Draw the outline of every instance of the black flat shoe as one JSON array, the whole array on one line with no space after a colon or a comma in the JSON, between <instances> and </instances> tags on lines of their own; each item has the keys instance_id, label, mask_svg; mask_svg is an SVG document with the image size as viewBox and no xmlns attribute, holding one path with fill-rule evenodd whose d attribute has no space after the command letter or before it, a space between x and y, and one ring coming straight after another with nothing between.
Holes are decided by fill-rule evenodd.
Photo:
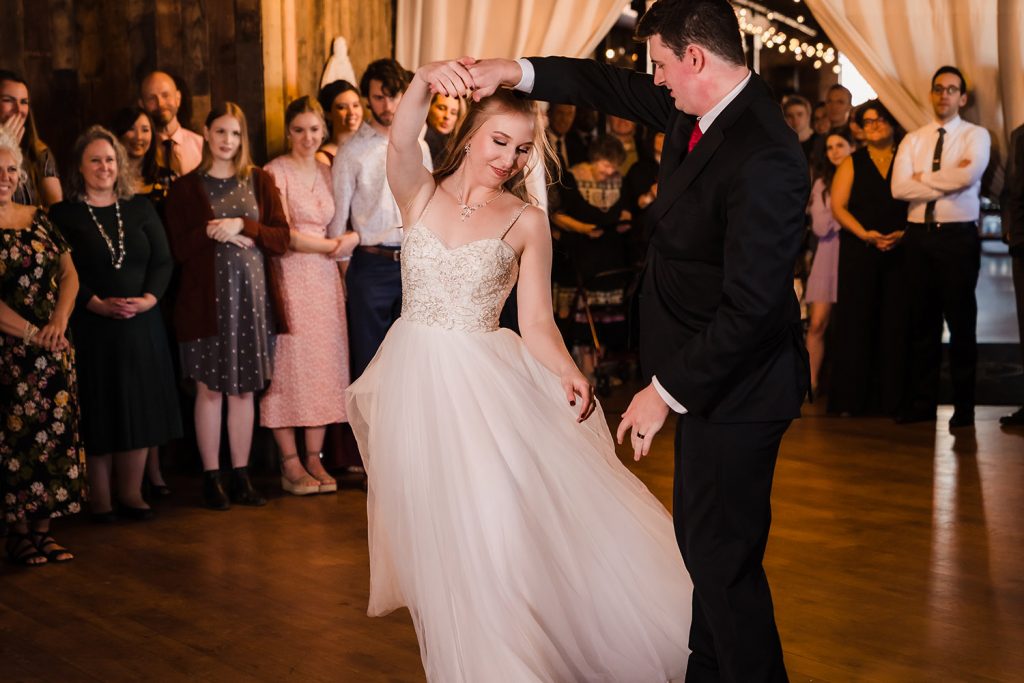
<instances>
[{"instance_id":1,"label":"black flat shoe","mask_svg":"<svg viewBox=\"0 0 1024 683\"><path fill-rule=\"evenodd\" d=\"M220 472L215 470L203 472L203 493L204 505L210 509L222 511L230 509L230 501L221 481Z\"/></svg>"},{"instance_id":2,"label":"black flat shoe","mask_svg":"<svg viewBox=\"0 0 1024 683\"><path fill-rule=\"evenodd\" d=\"M975 423L974 411L960 410L956 410L949 421L949 428L952 429L973 427Z\"/></svg>"},{"instance_id":3,"label":"black flat shoe","mask_svg":"<svg viewBox=\"0 0 1024 683\"><path fill-rule=\"evenodd\" d=\"M231 501L237 504L257 507L266 505L267 501L253 486L246 467L241 467L232 469Z\"/></svg>"},{"instance_id":4,"label":"black flat shoe","mask_svg":"<svg viewBox=\"0 0 1024 683\"><path fill-rule=\"evenodd\" d=\"M161 485L149 484L149 497L152 499L159 499L169 497L172 493L170 488L165 485Z\"/></svg>"},{"instance_id":5,"label":"black flat shoe","mask_svg":"<svg viewBox=\"0 0 1024 683\"><path fill-rule=\"evenodd\" d=\"M95 512L91 513L90 518L93 523L102 524L108 524L115 523L118 518L114 511L112 510L105 512Z\"/></svg>"},{"instance_id":6,"label":"black flat shoe","mask_svg":"<svg viewBox=\"0 0 1024 683\"><path fill-rule=\"evenodd\" d=\"M156 518L156 512L150 508L139 508L122 505L118 507L116 516L133 521L148 521Z\"/></svg>"}]
</instances>

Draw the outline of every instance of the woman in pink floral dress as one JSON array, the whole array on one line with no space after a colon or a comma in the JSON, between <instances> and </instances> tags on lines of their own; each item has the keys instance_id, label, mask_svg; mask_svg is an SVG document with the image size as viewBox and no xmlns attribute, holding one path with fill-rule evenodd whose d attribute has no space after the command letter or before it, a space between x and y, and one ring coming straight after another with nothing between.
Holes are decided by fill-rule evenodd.
<instances>
[{"instance_id":1,"label":"woman in pink floral dress","mask_svg":"<svg viewBox=\"0 0 1024 683\"><path fill-rule=\"evenodd\" d=\"M282 457L282 487L295 495L337 491L337 482L326 472L319 458L328 424L347 421L344 394L349 382L347 327L342 286L335 260L330 255L292 251L279 259L290 332L278 338L271 385L261 401L261 425L272 428ZM315 160L326 129L321 108L314 98L304 97L289 104L285 119L291 151L265 165L280 190L291 229L309 238L326 240L326 227L335 212L329 168ZM351 231L342 237L341 255L351 254L359 237ZM304 461L299 458L295 429L304 427Z\"/></svg>"}]
</instances>

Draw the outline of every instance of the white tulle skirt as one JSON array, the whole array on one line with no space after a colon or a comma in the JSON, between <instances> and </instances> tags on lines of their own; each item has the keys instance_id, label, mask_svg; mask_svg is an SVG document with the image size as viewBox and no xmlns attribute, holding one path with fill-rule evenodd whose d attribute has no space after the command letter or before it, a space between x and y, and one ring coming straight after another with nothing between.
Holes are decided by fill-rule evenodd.
<instances>
[{"instance_id":1,"label":"white tulle skirt","mask_svg":"<svg viewBox=\"0 0 1024 683\"><path fill-rule=\"evenodd\" d=\"M692 585L678 551L669 513L617 459L605 418L600 409L582 425L576 422L577 409L568 405L558 378L533 359L520 338L508 330L467 334L400 320L395 323L367 371L348 390L348 411L369 478L368 510L371 575L369 614L376 617L406 605L412 614L428 680L437 683L568 683L572 682L657 683L682 677L686 664Z\"/></svg>"}]
</instances>

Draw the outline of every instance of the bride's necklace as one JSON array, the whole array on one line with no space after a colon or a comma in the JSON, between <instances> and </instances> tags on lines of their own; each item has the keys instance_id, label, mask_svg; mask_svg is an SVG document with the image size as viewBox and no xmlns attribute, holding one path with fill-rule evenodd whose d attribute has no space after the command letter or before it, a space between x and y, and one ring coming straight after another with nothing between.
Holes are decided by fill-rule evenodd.
<instances>
[{"instance_id":1,"label":"bride's necklace","mask_svg":"<svg viewBox=\"0 0 1024 683\"><path fill-rule=\"evenodd\" d=\"M124 242L125 236L123 222L119 206L119 202L116 199L114 203L118 228L117 232L118 246L116 251L112 241L97 218L88 202L84 202L90 216L100 235L104 241L110 254L111 262L115 270L120 270L123 265L125 258L125 246ZM119 249L120 255L116 254Z\"/></svg>"},{"instance_id":2,"label":"bride's necklace","mask_svg":"<svg viewBox=\"0 0 1024 683\"><path fill-rule=\"evenodd\" d=\"M470 205L465 202L463 198L463 188L460 181L456 194L456 199L460 207L460 219L463 223L469 218L479 209L488 205L503 195L505 189L503 185L494 196L487 200L478 204Z\"/></svg>"}]
</instances>

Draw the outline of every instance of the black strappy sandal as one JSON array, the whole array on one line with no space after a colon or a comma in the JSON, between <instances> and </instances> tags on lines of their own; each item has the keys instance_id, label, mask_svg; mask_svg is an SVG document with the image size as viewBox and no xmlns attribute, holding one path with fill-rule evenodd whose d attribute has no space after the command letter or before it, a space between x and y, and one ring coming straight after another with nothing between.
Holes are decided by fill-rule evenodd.
<instances>
[{"instance_id":1,"label":"black strappy sandal","mask_svg":"<svg viewBox=\"0 0 1024 683\"><path fill-rule=\"evenodd\" d=\"M74 559L73 553L69 550L61 546L50 536L48 531L30 531L30 535L34 542L37 551L50 562L55 563L61 563L68 562Z\"/></svg>"},{"instance_id":2,"label":"black strappy sandal","mask_svg":"<svg viewBox=\"0 0 1024 683\"><path fill-rule=\"evenodd\" d=\"M32 540L30 534L25 534L13 532L9 532L5 546L7 557L10 562L27 567L33 567L42 566L48 563L48 559L46 555L40 552Z\"/></svg>"}]
</instances>

